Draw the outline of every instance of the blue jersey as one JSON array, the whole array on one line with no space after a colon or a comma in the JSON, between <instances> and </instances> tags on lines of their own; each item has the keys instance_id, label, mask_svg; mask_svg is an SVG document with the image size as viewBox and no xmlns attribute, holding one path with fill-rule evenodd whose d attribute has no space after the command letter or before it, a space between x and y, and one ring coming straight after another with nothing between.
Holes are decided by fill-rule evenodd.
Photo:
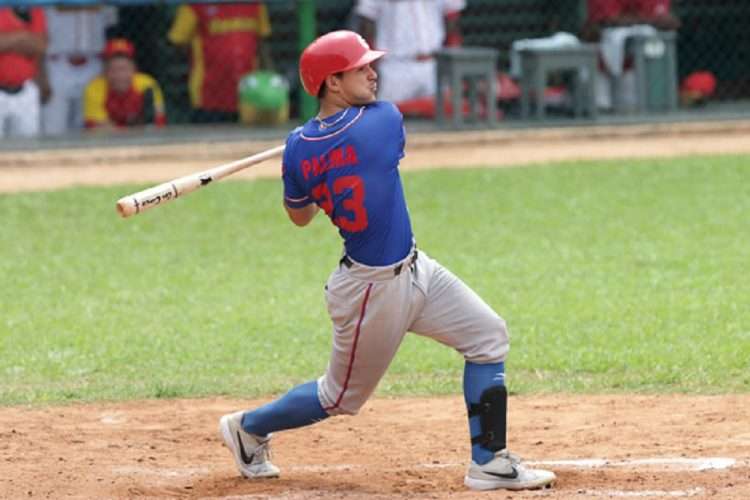
<instances>
[{"instance_id":1,"label":"blue jersey","mask_svg":"<svg viewBox=\"0 0 750 500\"><path fill-rule=\"evenodd\" d=\"M402 115L392 103L376 102L368 105L351 107L323 120L313 119L289 134L283 160L284 202L291 208L300 208L314 202L324 210L343 238L346 252L354 260L370 266L382 266L397 262L407 256L412 246L413 235L398 168L399 162L404 155L405 134Z\"/></svg>"}]
</instances>

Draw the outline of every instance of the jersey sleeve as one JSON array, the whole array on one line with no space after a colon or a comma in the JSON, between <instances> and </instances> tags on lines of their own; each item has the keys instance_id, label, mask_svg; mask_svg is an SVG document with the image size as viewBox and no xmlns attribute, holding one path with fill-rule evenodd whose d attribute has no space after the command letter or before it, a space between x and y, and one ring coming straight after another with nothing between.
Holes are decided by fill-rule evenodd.
<instances>
[{"instance_id":1,"label":"jersey sleeve","mask_svg":"<svg viewBox=\"0 0 750 500\"><path fill-rule=\"evenodd\" d=\"M89 83L85 89L84 96L84 119L86 128L91 128L105 124L109 121L109 117L105 107L106 96L107 92L106 83L103 77L97 77Z\"/></svg>"},{"instance_id":2,"label":"jersey sleeve","mask_svg":"<svg viewBox=\"0 0 750 500\"><path fill-rule=\"evenodd\" d=\"M287 207L292 208L302 208L313 202L308 194L299 178L299 169L295 167L292 158L290 143L291 143L291 135L287 142L282 161L282 175L284 190L284 202Z\"/></svg>"},{"instance_id":3,"label":"jersey sleeve","mask_svg":"<svg viewBox=\"0 0 750 500\"><path fill-rule=\"evenodd\" d=\"M261 4L259 8L259 16L258 33L260 37L265 38L269 37L271 34L271 26L270 19L267 8L265 4Z\"/></svg>"},{"instance_id":4,"label":"jersey sleeve","mask_svg":"<svg viewBox=\"0 0 750 500\"><path fill-rule=\"evenodd\" d=\"M404 123L403 115L396 105L388 101L380 101L376 104L380 111L378 112L383 114L383 128L388 131L385 142L396 144L397 151L396 152L398 159L402 159L405 155L406 133Z\"/></svg>"},{"instance_id":5,"label":"jersey sleeve","mask_svg":"<svg viewBox=\"0 0 750 500\"><path fill-rule=\"evenodd\" d=\"M178 9L172 26L168 34L168 38L173 44L180 45L184 45L190 42L196 29L198 20L194 10L190 5L181 5Z\"/></svg>"},{"instance_id":6,"label":"jersey sleeve","mask_svg":"<svg viewBox=\"0 0 750 500\"><path fill-rule=\"evenodd\" d=\"M377 19L381 9L382 0L358 0L358 1L355 7L355 14L364 17L373 21Z\"/></svg>"},{"instance_id":7,"label":"jersey sleeve","mask_svg":"<svg viewBox=\"0 0 750 500\"><path fill-rule=\"evenodd\" d=\"M367 113L373 113L372 118L368 123L366 131L369 136L378 136L380 147L379 152L380 156L386 159L380 164L384 167L391 168L397 168L401 159L405 157L406 134L403 116L397 106L391 102L387 101L379 101L368 106Z\"/></svg>"}]
</instances>

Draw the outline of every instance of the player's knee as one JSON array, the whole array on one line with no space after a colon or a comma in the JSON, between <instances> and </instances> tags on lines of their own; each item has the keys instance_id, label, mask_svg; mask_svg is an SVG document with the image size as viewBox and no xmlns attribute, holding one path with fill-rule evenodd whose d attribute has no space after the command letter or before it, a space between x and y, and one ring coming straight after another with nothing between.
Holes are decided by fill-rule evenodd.
<instances>
[{"instance_id":1,"label":"player's knee","mask_svg":"<svg viewBox=\"0 0 750 500\"><path fill-rule=\"evenodd\" d=\"M367 398L353 397L353 394L345 390L341 393L341 389L336 386L333 388L325 383L324 377L319 384L319 397L321 405L328 415L332 416L345 415L356 415L364 404Z\"/></svg>"},{"instance_id":2,"label":"player's knee","mask_svg":"<svg viewBox=\"0 0 750 500\"><path fill-rule=\"evenodd\" d=\"M492 320L488 322L478 340L468 352L464 353L464 358L468 361L481 364L503 362L505 359L509 350L509 336L506 322L500 316L495 316Z\"/></svg>"},{"instance_id":3,"label":"player's knee","mask_svg":"<svg viewBox=\"0 0 750 500\"><path fill-rule=\"evenodd\" d=\"M493 363L504 361L509 349L509 337L507 325L504 319L498 316L495 322L495 326L488 342L489 346L489 357L486 362Z\"/></svg>"},{"instance_id":4,"label":"player's knee","mask_svg":"<svg viewBox=\"0 0 750 500\"><path fill-rule=\"evenodd\" d=\"M352 416L357 415L363 405L349 402L341 404L335 404L324 409L331 416L343 416L341 415Z\"/></svg>"}]
</instances>

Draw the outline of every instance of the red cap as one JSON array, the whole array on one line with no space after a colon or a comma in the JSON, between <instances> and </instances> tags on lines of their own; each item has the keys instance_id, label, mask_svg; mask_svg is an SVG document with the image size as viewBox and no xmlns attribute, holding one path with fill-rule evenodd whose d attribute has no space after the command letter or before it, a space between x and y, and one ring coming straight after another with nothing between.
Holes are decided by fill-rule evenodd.
<instances>
[{"instance_id":1,"label":"red cap","mask_svg":"<svg viewBox=\"0 0 750 500\"><path fill-rule=\"evenodd\" d=\"M346 30L341 30L328 33L318 38L309 45L303 52L300 59L300 78L306 92L313 96L317 96L324 79L329 75L349 70L363 66L372 62L386 53L382 51L371 50L366 41L357 33Z\"/></svg>"},{"instance_id":2,"label":"red cap","mask_svg":"<svg viewBox=\"0 0 750 500\"><path fill-rule=\"evenodd\" d=\"M711 96L715 91L717 83L715 76L710 71L700 71L696 72L693 72L684 79L681 86L681 92L695 98L705 98Z\"/></svg>"},{"instance_id":3,"label":"red cap","mask_svg":"<svg viewBox=\"0 0 750 500\"><path fill-rule=\"evenodd\" d=\"M133 45L129 40L122 38L115 38L107 41L106 45L103 52L103 57L106 59L116 56L123 56L133 59L135 54L135 49Z\"/></svg>"}]
</instances>

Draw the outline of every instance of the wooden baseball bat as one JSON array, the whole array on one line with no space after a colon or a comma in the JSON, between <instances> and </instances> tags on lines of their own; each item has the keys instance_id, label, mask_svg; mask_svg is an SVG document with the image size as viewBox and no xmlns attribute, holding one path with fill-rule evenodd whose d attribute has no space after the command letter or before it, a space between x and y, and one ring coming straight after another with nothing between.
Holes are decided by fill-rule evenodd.
<instances>
[{"instance_id":1,"label":"wooden baseball bat","mask_svg":"<svg viewBox=\"0 0 750 500\"><path fill-rule=\"evenodd\" d=\"M141 213L151 208L167 203L181 196L192 192L214 181L220 180L239 171L267 160L282 155L286 146L281 145L244 158L203 171L187 175L121 198L116 205L117 212L124 218Z\"/></svg>"}]
</instances>

